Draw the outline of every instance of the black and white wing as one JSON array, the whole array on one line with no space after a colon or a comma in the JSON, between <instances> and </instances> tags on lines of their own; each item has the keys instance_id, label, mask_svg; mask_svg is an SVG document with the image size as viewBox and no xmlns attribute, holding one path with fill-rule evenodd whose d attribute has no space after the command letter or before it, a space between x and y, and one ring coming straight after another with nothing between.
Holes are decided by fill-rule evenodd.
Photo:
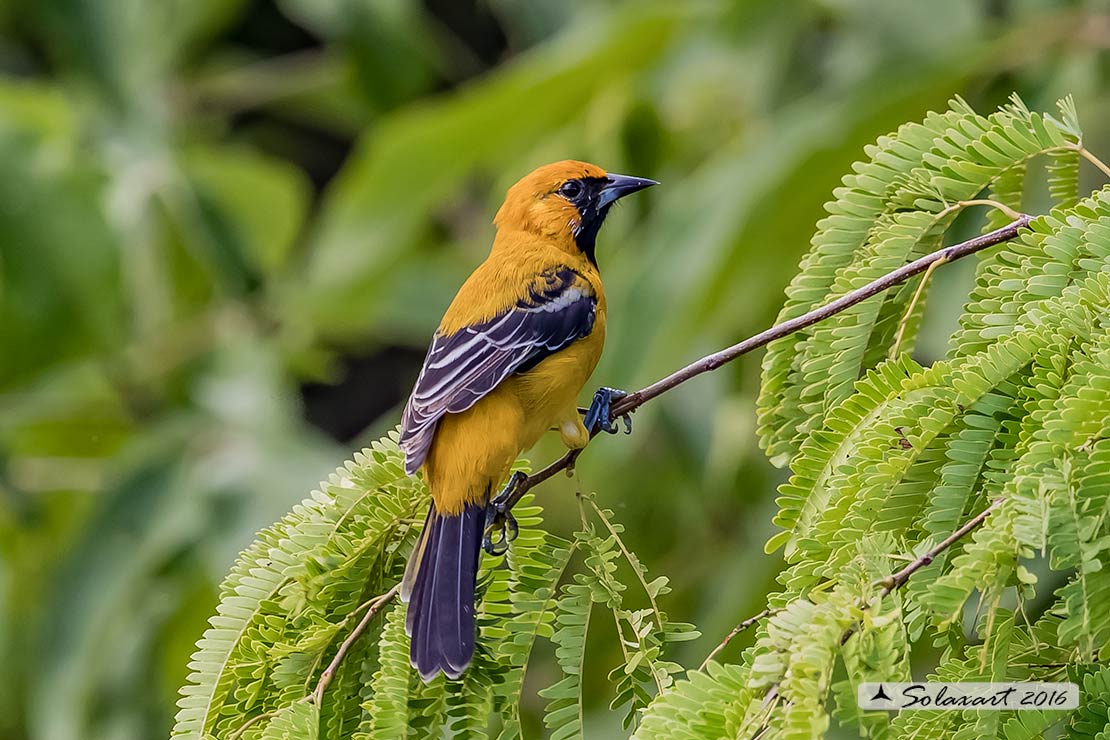
<instances>
[{"instance_id":1,"label":"black and white wing","mask_svg":"<svg viewBox=\"0 0 1110 740\"><path fill-rule=\"evenodd\" d=\"M527 295L510 308L488 320L468 326L450 335L435 334L402 418L400 445L405 454L405 468L410 475L421 467L430 448L437 423L444 414L462 412L470 408L512 373L529 370L547 357L591 333L595 320L596 300L590 285L582 276L570 268L564 267L544 271L530 287Z\"/></svg>"}]
</instances>

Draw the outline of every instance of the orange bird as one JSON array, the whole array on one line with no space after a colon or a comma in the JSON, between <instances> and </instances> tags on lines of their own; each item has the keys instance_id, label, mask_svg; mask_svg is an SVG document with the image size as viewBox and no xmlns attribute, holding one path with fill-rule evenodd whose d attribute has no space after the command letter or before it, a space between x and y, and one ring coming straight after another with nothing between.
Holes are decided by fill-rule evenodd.
<instances>
[{"instance_id":1,"label":"orange bird","mask_svg":"<svg viewBox=\"0 0 1110 740\"><path fill-rule=\"evenodd\" d=\"M492 554L503 552L517 528L503 503L524 477L517 472L497 496L492 495L520 454L534 445L546 430L557 429L568 448L582 448L596 430L617 431L608 407L623 394L610 388L600 388L583 420L579 414L576 398L600 359L605 335L606 303L595 254L597 232L614 202L622 197L658 183L652 180L608 173L596 165L575 161L562 161L538 168L511 187L494 220L497 231L489 256L462 285L436 331L403 416L400 443L409 475L422 469L433 498L421 537L410 558L400 593L408 605L406 628L411 638L411 662L427 682L441 671L451 678L459 677L472 660L475 640L475 585L481 545Z\"/></svg>"}]
</instances>

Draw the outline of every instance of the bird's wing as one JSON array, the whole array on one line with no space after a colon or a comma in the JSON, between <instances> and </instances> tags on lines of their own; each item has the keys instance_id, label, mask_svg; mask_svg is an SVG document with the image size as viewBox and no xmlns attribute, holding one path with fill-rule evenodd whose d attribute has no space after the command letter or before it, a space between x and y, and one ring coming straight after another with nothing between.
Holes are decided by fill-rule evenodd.
<instances>
[{"instance_id":1,"label":"bird's wing","mask_svg":"<svg viewBox=\"0 0 1110 740\"><path fill-rule=\"evenodd\" d=\"M444 414L462 412L470 408L511 373L528 370L547 357L591 333L595 319L596 299L589 282L571 268L561 267L547 270L537 276L514 306L488 320L473 324L449 335L435 334L402 419L400 445L405 454L406 471L411 474L421 467L429 450L437 423Z\"/></svg>"}]
</instances>

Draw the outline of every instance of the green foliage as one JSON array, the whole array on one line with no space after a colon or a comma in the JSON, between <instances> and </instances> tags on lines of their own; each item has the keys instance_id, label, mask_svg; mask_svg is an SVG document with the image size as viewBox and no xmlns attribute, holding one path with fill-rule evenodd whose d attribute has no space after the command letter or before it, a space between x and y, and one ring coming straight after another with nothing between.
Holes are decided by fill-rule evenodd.
<instances>
[{"instance_id":1,"label":"green foliage","mask_svg":"<svg viewBox=\"0 0 1110 740\"><path fill-rule=\"evenodd\" d=\"M189 686L183 690L174 735L184 737L219 736L236 731L248 718L281 709L304 698L336 646L357 607L396 581L404 567L404 549L415 535L412 523L424 505L426 493L420 482L405 476L394 439L381 441L357 456L279 523L261 533L255 543L243 553L222 586L220 606L190 663ZM337 699L317 709L335 714L345 714L343 703L359 699L329 693ZM358 662L360 652L352 652L347 659ZM384 673L391 664L387 659L381 666Z\"/></svg>"},{"instance_id":2,"label":"green foliage","mask_svg":"<svg viewBox=\"0 0 1110 740\"><path fill-rule=\"evenodd\" d=\"M681 665L664 659L665 646L698 637L691 625L669 621L656 600L669 592L666 577L648 582L645 569L619 538L623 529L608 512L588 503L607 534L599 535L583 503L583 528L571 543L545 531L540 509L527 496L515 510L522 532L504 562L486 557L480 575L479 646L474 663L459 682L439 677L425 686L409 665L404 604L394 604L372 620L377 638L358 637L322 694L317 688L321 675L364 612L401 577L405 553L415 540L428 492L419 479L405 476L395 433L364 450L243 553L222 586L220 606L190 663L189 684L183 689L174 737L313 738L436 736L445 731L464 737L486 736L495 715L498 738L521 736L519 706L530 656L538 637L551 641L563 676L539 694L550 700L544 722L558 738L581 735L587 633L598 609L612 611L625 660L612 671L613 708L627 706L625 725L630 726L656 695L670 688ZM649 609L627 609L618 565L622 556L642 586ZM574 553L582 554L582 570L560 586Z\"/></svg>"},{"instance_id":3,"label":"green foliage","mask_svg":"<svg viewBox=\"0 0 1110 740\"><path fill-rule=\"evenodd\" d=\"M783 589L768 600L778 610L758 631L755 646L742 655L748 685L763 701L740 695L741 736L821 737L829 726L831 696L837 721L870 737L1033 737L1069 720L1064 713L1047 711L1033 716L942 712L862 713L855 706L855 683L910 679L909 649L918 641L944 647L934 674L937 680L1060 680L1064 667L1083 672L1106 655L1110 603L1105 564L1108 545L1106 438L1110 430L1110 188L1080 200L1075 196L1081 135L1070 101L1062 102L1060 119L1031 112L1016 100L990 117L978 116L958 100L949 111L880 140L837 193L791 288L782 319L801 314L914 257L967 201L988 198L1014 208L1022 203L1030 160L1045 155L1050 193L1060 204L1016 239L980 258L976 281L945 360L924 368L901 353L882 360L894 339L880 319L892 302L910 338L916 330L905 292L894 291L769 348L759 414L768 454L790 462L792 477L780 490L777 533L767 549L784 548L787 566L778 576ZM993 501L998 502L983 524L914 574L906 588L884 596L878 585L900 567L892 555L920 556ZM1069 721L1100 732L1110 731L1104 711L1094 709L1093 727L1078 709ZM650 706L643 727L674 711L669 694ZM1088 708L1106 700L1105 688L1093 684L1084 695ZM1010 220L993 214L985 227L996 228ZM831 682L839 665L848 677ZM1017 615L1001 606L1017 602Z\"/></svg>"},{"instance_id":4,"label":"green foliage","mask_svg":"<svg viewBox=\"0 0 1110 740\"><path fill-rule=\"evenodd\" d=\"M379 637L377 658L378 669L368 683L374 689L371 698L363 704L369 727L365 737L405 737L409 721L408 710L409 699L408 642L404 627L406 610L403 604L398 604L390 609Z\"/></svg>"},{"instance_id":5,"label":"green foliage","mask_svg":"<svg viewBox=\"0 0 1110 740\"><path fill-rule=\"evenodd\" d=\"M317 705L305 702L301 702L289 706L277 711L273 717L266 722L259 736L261 740L287 740L291 738L305 738L309 740L317 740L320 714L320 710Z\"/></svg>"},{"instance_id":6,"label":"green foliage","mask_svg":"<svg viewBox=\"0 0 1110 740\"><path fill-rule=\"evenodd\" d=\"M1075 128L1029 111L1019 101L985 118L958 101L948 113L931 115L921 124L907 124L866 151L871 160L847 177L826 206L829 216L820 222L810 250L789 289L780 320L787 320L866 283L933 248L936 235L943 233L965 202L1001 180L1001 196L1012 200L1028 161L1041 154L1074 154L1067 147L1079 139ZM905 291L893 291L883 299L861 303L831 321L824 322L771 346L766 356L759 411L763 442L771 459L784 462L797 452L806 433L821 428L829 411L849 395L862 370L869 346L890 347L894 328L876 323L883 310L900 317L910 297ZM1061 177L1074 170L1055 168L1052 173ZM1054 178L1054 193L1066 187Z\"/></svg>"},{"instance_id":7,"label":"green foliage","mask_svg":"<svg viewBox=\"0 0 1110 740\"><path fill-rule=\"evenodd\" d=\"M545 711L544 723L554 738L576 737L582 735L582 676L585 659L586 640L593 608L593 600L590 585L586 577L579 574L572 583L565 584L557 603L556 631L552 638L556 646L556 656L563 676L560 681L541 691L541 696L549 700Z\"/></svg>"}]
</instances>

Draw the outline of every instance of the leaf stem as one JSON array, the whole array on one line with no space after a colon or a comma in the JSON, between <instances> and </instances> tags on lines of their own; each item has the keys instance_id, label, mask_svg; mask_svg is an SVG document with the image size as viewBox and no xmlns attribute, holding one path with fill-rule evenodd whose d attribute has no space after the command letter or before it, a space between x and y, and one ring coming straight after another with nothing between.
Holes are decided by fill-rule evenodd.
<instances>
[{"instance_id":1,"label":"leaf stem","mask_svg":"<svg viewBox=\"0 0 1110 740\"><path fill-rule=\"evenodd\" d=\"M614 539L620 550L635 573L648 598L655 616L660 632L664 631L664 619L655 597L652 593L643 574L643 566L625 545L619 534L608 518L592 499L588 497L587 502L604 524Z\"/></svg>"},{"instance_id":2,"label":"leaf stem","mask_svg":"<svg viewBox=\"0 0 1110 740\"><path fill-rule=\"evenodd\" d=\"M742 621L734 627L716 647L710 652L699 666L697 671L704 671L710 661L726 648L730 641L736 636L762 621L763 619L778 613L778 609L765 608L765 609L754 615Z\"/></svg>"},{"instance_id":3,"label":"leaf stem","mask_svg":"<svg viewBox=\"0 0 1110 740\"><path fill-rule=\"evenodd\" d=\"M939 543L925 553L914 560L906 566L883 581L883 588L880 594L880 598L885 597L905 584L912 575L922 568L932 563L934 559L983 523L988 517L992 513L1004 503L1005 499L1000 497L993 500L992 503Z\"/></svg>"},{"instance_id":4,"label":"leaf stem","mask_svg":"<svg viewBox=\"0 0 1110 740\"><path fill-rule=\"evenodd\" d=\"M1082 145L1081 143L1067 147L1075 151L1102 172L1106 177L1110 178L1110 167Z\"/></svg>"},{"instance_id":5,"label":"leaf stem","mask_svg":"<svg viewBox=\"0 0 1110 740\"><path fill-rule=\"evenodd\" d=\"M899 323L897 331L893 341L889 357L893 359L899 354L904 335L918 303L921 299L935 269L948 261L942 257L928 267Z\"/></svg>"},{"instance_id":6,"label":"leaf stem","mask_svg":"<svg viewBox=\"0 0 1110 740\"><path fill-rule=\"evenodd\" d=\"M279 710L271 710L257 715L248 719L233 732L232 734L228 736L228 740L237 740L243 736L247 729L259 722L263 720L271 718L277 714Z\"/></svg>"},{"instance_id":7,"label":"leaf stem","mask_svg":"<svg viewBox=\"0 0 1110 740\"><path fill-rule=\"evenodd\" d=\"M1006 205L998 201L991 199L971 199L969 200L960 201L956 204L958 208L962 208L975 205L991 207L1001 212L1012 220L1017 220L1022 218L1022 214Z\"/></svg>"}]
</instances>

